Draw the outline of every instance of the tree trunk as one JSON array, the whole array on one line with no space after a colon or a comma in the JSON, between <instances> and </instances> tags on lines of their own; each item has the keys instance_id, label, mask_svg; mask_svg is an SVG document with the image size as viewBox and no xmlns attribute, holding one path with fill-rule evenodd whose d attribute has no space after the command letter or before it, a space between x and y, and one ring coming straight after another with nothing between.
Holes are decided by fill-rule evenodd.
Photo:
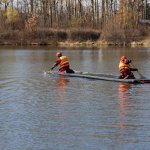
<instances>
[{"instance_id":1,"label":"tree trunk","mask_svg":"<svg viewBox=\"0 0 150 150\"><path fill-rule=\"evenodd\" d=\"M34 7L33 1L35 0L30 0L31 9L31 13L33 13Z\"/></svg>"}]
</instances>

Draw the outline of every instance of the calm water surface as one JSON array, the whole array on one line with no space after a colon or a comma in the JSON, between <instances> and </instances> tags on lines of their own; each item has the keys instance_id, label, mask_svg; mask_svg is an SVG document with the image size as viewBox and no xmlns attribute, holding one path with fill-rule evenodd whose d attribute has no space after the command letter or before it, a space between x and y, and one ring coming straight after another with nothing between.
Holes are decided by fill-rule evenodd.
<instances>
[{"instance_id":1,"label":"calm water surface","mask_svg":"<svg viewBox=\"0 0 150 150\"><path fill-rule=\"evenodd\" d=\"M132 150L149 150L150 144L150 84L136 85L104 81L83 79L79 78L64 77L44 75L44 70L48 70L52 65L55 59L56 50L45 50L45 48L35 49L26 49L22 48L18 49L13 49L1 48L0 53L0 149L3 150ZM95 72L102 73L118 74L118 65L119 59L123 54L132 59L133 65L137 67L141 73L150 78L150 49L134 49L111 48L95 50L90 49L78 50L63 50L63 53L69 57L72 68L76 70ZM138 77L138 74L134 74Z\"/></svg>"}]
</instances>

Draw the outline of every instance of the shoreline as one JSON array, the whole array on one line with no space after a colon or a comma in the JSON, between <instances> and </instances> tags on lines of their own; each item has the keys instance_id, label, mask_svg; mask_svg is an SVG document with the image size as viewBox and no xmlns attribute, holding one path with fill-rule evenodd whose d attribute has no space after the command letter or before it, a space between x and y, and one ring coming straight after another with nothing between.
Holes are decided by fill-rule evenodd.
<instances>
[{"instance_id":1,"label":"shoreline","mask_svg":"<svg viewBox=\"0 0 150 150\"><path fill-rule=\"evenodd\" d=\"M0 42L0 46L46 46L63 48L64 47L71 48L75 47L76 48L81 48L85 47L92 48L109 47L113 46L124 47L146 47L144 48L150 47L150 37L144 40L138 41L134 41L128 44L122 43L116 43L104 41L99 40L97 41L83 41L85 42L77 41L60 41L62 42L58 41L46 41L46 42L42 40L40 42L40 40L31 42L27 42L19 41L21 42L12 41L8 41Z\"/></svg>"},{"instance_id":2,"label":"shoreline","mask_svg":"<svg viewBox=\"0 0 150 150\"><path fill-rule=\"evenodd\" d=\"M6 31L0 34L0 46L6 45L13 46L42 46L66 48L86 48L84 47L91 48L112 47L112 46L116 47L150 47L150 36L149 34L145 34L145 36L139 33L137 36L133 35L132 35L127 38L122 35L122 37L119 33L118 36L111 33L105 35L102 31L89 29L81 30L82 29L63 30L59 29L59 30L52 29L48 30L44 30L38 29L38 30L30 32L26 31L12 30L6 32Z\"/></svg>"}]
</instances>

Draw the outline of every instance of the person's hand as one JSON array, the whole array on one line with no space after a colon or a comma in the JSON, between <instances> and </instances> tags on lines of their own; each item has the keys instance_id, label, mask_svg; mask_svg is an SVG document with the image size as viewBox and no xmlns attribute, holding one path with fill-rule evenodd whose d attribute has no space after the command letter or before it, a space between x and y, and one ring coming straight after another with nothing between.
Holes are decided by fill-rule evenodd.
<instances>
[{"instance_id":1,"label":"person's hand","mask_svg":"<svg viewBox=\"0 0 150 150\"><path fill-rule=\"evenodd\" d=\"M133 62L131 61L133 60L129 60L129 63Z\"/></svg>"},{"instance_id":2,"label":"person's hand","mask_svg":"<svg viewBox=\"0 0 150 150\"><path fill-rule=\"evenodd\" d=\"M134 68L130 71L138 71L138 69L136 68Z\"/></svg>"},{"instance_id":3,"label":"person's hand","mask_svg":"<svg viewBox=\"0 0 150 150\"><path fill-rule=\"evenodd\" d=\"M131 60L125 60L125 64L128 64L132 62Z\"/></svg>"}]
</instances>

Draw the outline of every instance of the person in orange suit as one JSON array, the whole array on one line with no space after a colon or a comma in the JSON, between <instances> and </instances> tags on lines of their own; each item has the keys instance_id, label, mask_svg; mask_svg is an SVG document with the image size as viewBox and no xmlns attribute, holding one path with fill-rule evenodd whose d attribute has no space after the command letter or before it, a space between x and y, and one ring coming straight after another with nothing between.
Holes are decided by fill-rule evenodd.
<instances>
[{"instance_id":1,"label":"person in orange suit","mask_svg":"<svg viewBox=\"0 0 150 150\"><path fill-rule=\"evenodd\" d=\"M128 60L126 56L122 56L119 63L119 71L121 74L119 78L122 79L135 79L135 77L133 73L131 72L134 71L138 71L138 69L136 68L131 68L130 64L131 62L131 60Z\"/></svg>"},{"instance_id":2,"label":"person in orange suit","mask_svg":"<svg viewBox=\"0 0 150 150\"><path fill-rule=\"evenodd\" d=\"M61 73L65 73L63 72L70 73L74 73L74 72L71 68L70 70L70 66L68 58L65 56L63 56L61 52L57 52L56 55L57 60L55 62L53 66L52 68L51 66L51 70L52 70L57 66L59 65L60 66L59 71Z\"/></svg>"}]
</instances>

